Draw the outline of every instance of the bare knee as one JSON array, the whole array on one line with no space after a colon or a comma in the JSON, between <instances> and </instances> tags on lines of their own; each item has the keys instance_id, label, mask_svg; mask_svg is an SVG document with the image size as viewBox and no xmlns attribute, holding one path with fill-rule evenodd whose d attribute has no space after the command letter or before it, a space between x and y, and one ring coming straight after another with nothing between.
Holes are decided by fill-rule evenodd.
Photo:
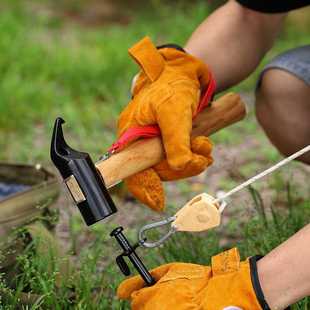
<instances>
[{"instance_id":1,"label":"bare knee","mask_svg":"<svg viewBox=\"0 0 310 310\"><path fill-rule=\"evenodd\" d=\"M256 113L257 119L270 140L278 149L284 155L289 155L310 143L310 104L309 100L310 96L310 87L293 75L283 70L277 69L270 69L264 73L260 87L256 94ZM310 164L310 154L306 154L301 160L306 163Z\"/></svg>"}]
</instances>

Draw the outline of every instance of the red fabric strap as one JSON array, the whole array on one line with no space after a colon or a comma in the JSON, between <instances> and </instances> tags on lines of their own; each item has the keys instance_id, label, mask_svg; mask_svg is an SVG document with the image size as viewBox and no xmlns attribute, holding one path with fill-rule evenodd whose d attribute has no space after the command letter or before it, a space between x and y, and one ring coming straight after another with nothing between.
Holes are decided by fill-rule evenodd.
<instances>
[{"instance_id":1,"label":"red fabric strap","mask_svg":"<svg viewBox=\"0 0 310 310\"><path fill-rule=\"evenodd\" d=\"M112 144L108 151L108 152L113 153L120 150L129 143L134 141L140 138L151 138L156 137L161 135L160 129L158 125L149 125L145 126L135 127L130 128L123 133L116 142ZM206 90L202 96L195 114L193 117L194 118L205 108L209 105L213 97L216 87L216 83L211 73L210 74L210 81Z\"/></svg>"},{"instance_id":2,"label":"red fabric strap","mask_svg":"<svg viewBox=\"0 0 310 310\"><path fill-rule=\"evenodd\" d=\"M121 149L130 142L134 142L133 141L138 139L139 138L150 138L158 136L162 135L161 134L160 129L158 125L146 125L148 126L134 127L130 128L124 132L116 142L112 144L110 148L109 147L108 152L113 153Z\"/></svg>"},{"instance_id":3,"label":"red fabric strap","mask_svg":"<svg viewBox=\"0 0 310 310\"><path fill-rule=\"evenodd\" d=\"M210 74L210 80L207 88L203 95L201 97L196 113L193 118L208 106L211 102L213 98L216 88L216 83L210 71L209 76Z\"/></svg>"}]
</instances>

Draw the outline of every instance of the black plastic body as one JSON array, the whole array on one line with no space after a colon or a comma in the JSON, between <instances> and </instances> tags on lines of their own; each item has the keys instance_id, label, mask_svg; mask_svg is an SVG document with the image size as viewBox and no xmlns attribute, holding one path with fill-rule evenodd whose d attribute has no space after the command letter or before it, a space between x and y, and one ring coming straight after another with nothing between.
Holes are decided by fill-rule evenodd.
<instances>
[{"instance_id":1,"label":"black plastic body","mask_svg":"<svg viewBox=\"0 0 310 310\"><path fill-rule=\"evenodd\" d=\"M116 258L116 261L120 269L123 273L123 274L127 276L131 273L124 259L124 257L128 257L147 285L150 286L154 285L156 281L154 279L148 271L136 253L135 250L137 246L131 246L127 239L123 233L123 227L118 227L112 231L110 235L116 238L117 242L119 243L123 250L123 253Z\"/></svg>"},{"instance_id":2,"label":"black plastic body","mask_svg":"<svg viewBox=\"0 0 310 310\"><path fill-rule=\"evenodd\" d=\"M104 182L93 163L88 153L77 151L68 146L64 139L62 128L64 121L62 118L57 118L55 122L51 144L50 155L53 162L65 180L73 175L86 200L76 203L87 225L91 225L117 212L117 210L105 186Z\"/></svg>"}]
</instances>

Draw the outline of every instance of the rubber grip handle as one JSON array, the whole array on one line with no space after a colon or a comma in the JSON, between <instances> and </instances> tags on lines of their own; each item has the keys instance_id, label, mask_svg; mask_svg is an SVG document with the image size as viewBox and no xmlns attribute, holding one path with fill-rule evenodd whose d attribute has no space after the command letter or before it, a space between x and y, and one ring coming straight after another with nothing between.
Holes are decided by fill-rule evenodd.
<instances>
[{"instance_id":1,"label":"rubber grip handle","mask_svg":"<svg viewBox=\"0 0 310 310\"><path fill-rule=\"evenodd\" d=\"M143 139L133 143L123 150L115 154L106 160L99 161L95 165L97 169L102 176L107 187L110 187L116 184L122 180L136 173L146 169L160 162L165 156L164 149L160 137L157 138ZM237 122L244 118L246 114L246 104L241 100L240 95L233 93L228 93L213 103L203 111L198 114L193 123L192 137L201 136L199 135L209 136L223 128L224 128Z\"/></svg>"}]
</instances>

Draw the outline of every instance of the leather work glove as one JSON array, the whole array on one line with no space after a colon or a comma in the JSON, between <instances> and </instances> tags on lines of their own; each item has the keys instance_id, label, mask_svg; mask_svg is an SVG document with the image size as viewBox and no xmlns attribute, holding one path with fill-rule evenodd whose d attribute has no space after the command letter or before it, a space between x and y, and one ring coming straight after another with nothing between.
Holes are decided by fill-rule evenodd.
<instances>
[{"instance_id":1,"label":"leather work glove","mask_svg":"<svg viewBox=\"0 0 310 310\"><path fill-rule=\"evenodd\" d=\"M131 305L133 310L170 310L172 309L183 310L271 310L265 300L259 281L256 264L258 257L253 257L241 262L238 250L234 247L233 249L223 252L212 258L211 266L203 266L194 264L182 263L172 263L161 266L151 271L152 276L156 279L156 284L150 287L145 287L145 283L140 276L136 276L121 283L118 289L117 294L119 298L131 300Z\"/></svg>"},{"instance_id":2,"label":"leather work glove","mask_svg":"<svg viewBox=\"0 0 310 310\"><path fill-rule=\"evenodd\" d=\"M134 196L154 210L159 211L164 209L164 192L161 181L169 181L197 175L206 169L212 162L211 151L213 146L207 137L199 136L191 140L190 136L192 128L192 119L198 113L201 93L205 91L213 80L207 66L196 58L188 54L180 48L175 46L165 46L157 49L148 37L146 37L129 49L129 53L142 69L138 75L132 90L132 99L120 115L118 122L118 137L122 136L128 129L157 124L160 130L166 155L166 159L157 165L132 176L125 180L129 190Z\"/></svg>"}]
</instances>

